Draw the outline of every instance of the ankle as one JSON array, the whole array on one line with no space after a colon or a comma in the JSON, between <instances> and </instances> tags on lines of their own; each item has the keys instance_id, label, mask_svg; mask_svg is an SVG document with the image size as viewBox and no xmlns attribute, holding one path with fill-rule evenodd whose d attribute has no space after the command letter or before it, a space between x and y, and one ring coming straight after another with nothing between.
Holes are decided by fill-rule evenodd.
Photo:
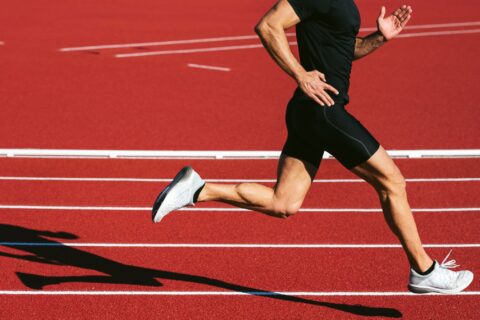
<instances>
[{"instance_id":1,"label":"ankle","mask_svg":"<svg viewBox=\"0 0 480 320\"><path fill-rule=\"evenodd\" d=\"M205 183L196 191L193 197L193 201L194 203L198 202L205 201L205 193L206 195L205 189L207 188L205 188L207 184Z\"/></svg>"},{"instance_id":2,"label":"ankle","mask_svg":"<svg viewBox=\"0 0 480 320\"><path fill-rule=\"evenodd\" d=\"M417 273L423 276L424 276L428 275L434 271L436 263L434 260L431 265L425 270L418 269L414 269Z\"/></svg>"},{"instance_id":3,"label":"ankle","mask_svg":"<svg viewBox=\"0 0 480 320\"><path fill-rule=\"evenodd\" d=\"M435 262L429 257L428 256L420 260L416 260L415 262L411 264L412 269L413 269L419 273L422 274L426 272L430 269L431 269Z\"/></svg>"}]
</instances>

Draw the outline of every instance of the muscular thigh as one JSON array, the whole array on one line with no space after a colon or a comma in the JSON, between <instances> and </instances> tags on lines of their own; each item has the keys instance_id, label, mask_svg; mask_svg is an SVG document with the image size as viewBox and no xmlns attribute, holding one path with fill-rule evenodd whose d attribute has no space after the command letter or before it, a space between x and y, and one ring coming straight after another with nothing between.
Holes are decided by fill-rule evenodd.
<instances>
[{"instance_id":1,"label":"muscular thigh","mask_svg":"<svg viewBox=\"0 0 480 320\"><path fill-rule=\"evenodd\" d=\"M366 161L376 152L379 147L379 143L362 124L341 105L336 105L332 107L324 107L320 106L313 101L303 101L292 99L287 108L286 118L288 133L288 137L282 152L287 155L306 161L318 167L320 164L323 153L327 151L339 161L348 169L350 169Z\"/></svg>"},{"instance_id":2,"label":"muscular thigh","mask_svg":"<svg viewBox=\"0 0 480 320\"><path fill-rule=\"evenodd\" d=\"M376 187L382 187L397 183L404 184L404 179L399 169L383 147L380 146L373 156L365 162L351 169L352 172Z\"/></svg>"},{"instance_id":3,"label":"muscular thigh","mask_svg":"<svg viewBox=\"0 0 480 320\"><path fill-rule=\"evenodd\" d=\"M324 122L323 126L319 129L325 137L324 140L325 150L331 154L348 169L350 169L369 160L378 149L380 145L370 132L352 115L346 110L344 106L336 106L329 108L322 108L322 113Z\"/></svg>"}]
</instances>

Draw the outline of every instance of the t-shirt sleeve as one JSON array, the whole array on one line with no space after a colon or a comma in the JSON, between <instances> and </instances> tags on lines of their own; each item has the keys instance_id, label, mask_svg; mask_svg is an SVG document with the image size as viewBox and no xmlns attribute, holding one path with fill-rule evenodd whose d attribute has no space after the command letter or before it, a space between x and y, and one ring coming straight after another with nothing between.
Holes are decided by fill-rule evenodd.
<instances>
[{"instance_id":1,"label":"t-shirt sleeve","mask_svg":"<svg viewBox=\"0 0 480 320\"><path fill-rule=\"evenodd\" d=\"M287 0L294 10L297 15L302 21L307 19L311 17L317 13L324 14L328 12L330 8L331 4L331 0Z\"/></svg>"}]
</instances>

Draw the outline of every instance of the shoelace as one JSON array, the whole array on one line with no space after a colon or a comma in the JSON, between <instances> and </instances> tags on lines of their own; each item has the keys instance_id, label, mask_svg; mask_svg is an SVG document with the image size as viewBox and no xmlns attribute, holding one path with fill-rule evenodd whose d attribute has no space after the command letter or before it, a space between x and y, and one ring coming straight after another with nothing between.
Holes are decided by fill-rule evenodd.
<instances>
[{"instance_id":1,"label":"shoelace","mask_svg":"<svg viewBox=\"0 0 480 320\"><path fill-rule=\"evenodd\" d=\"M452 251L453 250L450 250L446 257L445 257L440 265L441 268L448 269L452 269L461 266L456 264L456 260L452 260L446 261L450 255Z\"/></svg>"}]
</instances>

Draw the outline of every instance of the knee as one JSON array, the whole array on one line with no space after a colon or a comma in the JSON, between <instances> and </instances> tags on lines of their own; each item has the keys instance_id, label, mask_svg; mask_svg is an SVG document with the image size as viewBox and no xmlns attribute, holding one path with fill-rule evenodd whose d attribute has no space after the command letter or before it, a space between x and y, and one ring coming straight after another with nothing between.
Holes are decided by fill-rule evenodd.
<instances>
[{"instance_id":1,"label":"knee","mask_svg":"<svg viewBox=\"0 0 480 320\"><path fill-rule=\"evenodd\" d=\"M274 211L276 215L280 218L284 218L285 219L294 215L298 212L301 206L301 201L300 203L286 202L280 202L282 203L277 203L274 207Z\"/></svg>"}]
</instances>

